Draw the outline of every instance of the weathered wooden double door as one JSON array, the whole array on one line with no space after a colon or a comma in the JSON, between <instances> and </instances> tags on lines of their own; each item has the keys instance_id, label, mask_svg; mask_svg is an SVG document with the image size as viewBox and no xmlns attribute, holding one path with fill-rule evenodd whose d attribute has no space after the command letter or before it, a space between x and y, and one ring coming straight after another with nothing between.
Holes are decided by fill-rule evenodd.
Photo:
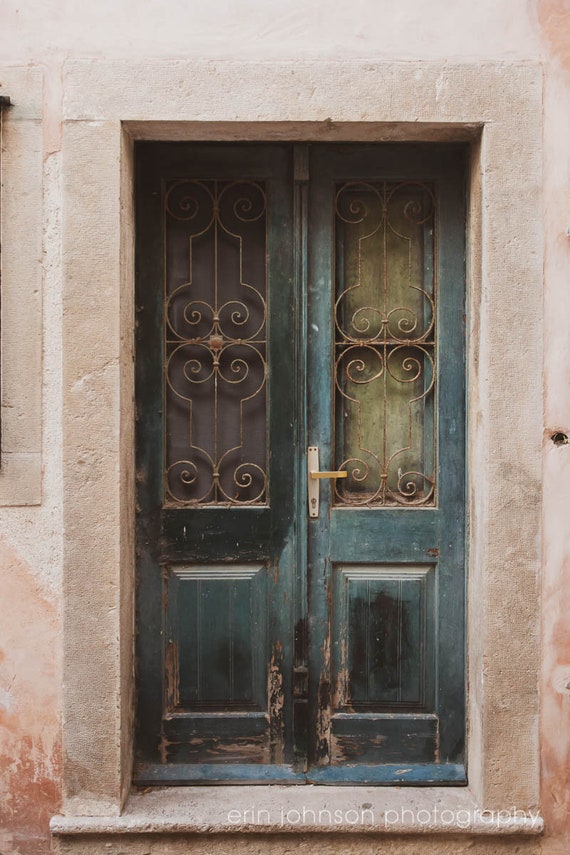
<instances>
[{"instance_id":1,"label":"weathered wooden double door","mask_svg":"<svg viewBox=\"0 0 570 855\"><path fill-rule=\"evenodd\" d=\"M220 782L419 783L464 781L465 388L464 174L462 150L455 146L143 144L137 145L136 360L137 430L137 782Z\"/></svg>"}]
</instances>

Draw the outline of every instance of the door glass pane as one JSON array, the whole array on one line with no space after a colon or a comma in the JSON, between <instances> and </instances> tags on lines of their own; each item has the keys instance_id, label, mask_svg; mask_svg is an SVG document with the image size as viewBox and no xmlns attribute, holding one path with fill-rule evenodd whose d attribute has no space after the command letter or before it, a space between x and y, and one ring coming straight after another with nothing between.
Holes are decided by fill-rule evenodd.
<instances>
[{"instance_id":1,"label":"door glass pane","mask_svg":"<svg viewBox=\"0 0 570 855\"><path fill-rule=\"evenodd\" d=\"M335 223L335 454L335 469L346 469L349 477L335 481L335 502L342 505L406 506L435 505L435 422L434 413L436 341L435 334L436 300L435 263L435 201L432 186L423 183L348 182L336 186Z\"/></svg>"},{"instance_id":2,"label":"door glass pane","mask_svg":"<svg viewBox=\"0 0 570 855\"><path fill-rule=\"evenodd\" d=\"M164 214L165 248L165 425L165 504L251 505L268 503L266 422L267 330L267 219L265 187L259 182L208 180L177 180L167 183Z\"/></svg>"}]
</instances>

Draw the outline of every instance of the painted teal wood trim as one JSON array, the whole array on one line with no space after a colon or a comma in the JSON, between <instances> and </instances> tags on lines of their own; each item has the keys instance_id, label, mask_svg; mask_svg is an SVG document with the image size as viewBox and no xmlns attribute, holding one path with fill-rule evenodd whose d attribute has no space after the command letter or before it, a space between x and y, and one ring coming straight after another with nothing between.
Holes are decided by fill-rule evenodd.
<instances>
[{"instance_id":1,"label":"painted teal wood trim","mask_svg":"<svg viewBox=\"0 0 570 855\"><path fill-rule=\"evenodd\" d=\"M338 766L324 767L313 770L307 778L307 782L315 784L356 785L381 785L394 786L407 784L415 786L448 785L467 785L465 765L461 764L413 763L402 763L371 766L362 765L351 768Z\"/></svg>"},{"instance_id":2,"label":"painted teal wood trim","mask_svg":"<svg viewBox=\"0 0 570 855\"><path fill-rule=\"evenodd\" d=\"M330 535L335 551L335 559L340 562L374 561L380 553L384 562L430 560L439 555L439 547L442 527L445 522L440 509L403 509L382 508L380 521L372 519L381 511L372 509L362 510L354 508L332 508L330 512Z\"/></svg>"},{"instance_id":3,"label":"painted teal wood trim","mask_svg":"<svg viewBox=\"0 0 570 855\"><path fill-rule=\"evenodd\" d=\"M140 679L137 685L136 741L139 754L158 763L161 758L158 744L162 719L164 668L162 650L163 617L162 610L163 582L159 567L160 517L157 511L161 502L162 456L163 431L162 420L162 360L155 357L162 352L163 298L163 260L161 227L162 207L162 178L151 149L139 145L136 160L136 224L137 230L135 260L135 338L136 350L135 375L136 417L135 447L138 513L136 519L137 581L136 614L136 650Z\"/></svg>"},{"instance_id":4,"label":"painted teal wood trim","mask_svg":"<svg viewBox=\"0 0 570 855\"><path fill-rule=\"evenodd\" d=\"M293 679L294 739L294 770L302 773L306 771L308 762L308 743L309 717L308 713L309 661L309 633L307 555L307 520L306 507L307 485L306 449L307 445L307 351L306 347L309 219L308 199L309 187L309 146L302 144L293 147L294 171L293 175L294 211L295 272L295 299L297 310L297 321L295 337L296 419L296 444L292 451L297 467L296 521L295 623L294 629L295 663Z\"/></svg>"},{"instance_id":5,"label":"painted teal wood trim","mask_svg":"<svg viewBox=\"0 0 570 855\"><path fill-rule=\"evenodd\" d=\"M198 508L162 509L161 552L165 561L186 560L190 547L193 559L207 561L234 560L238 554L233 545L238 543L240 560L260 560L269 555L277 555L288 535L290 520L286 514L283 519L275 519L275 515L269 507ZM220 532L224 532L224 537L220 538Z\"/></svg>"},{"instance_id":6,"label":"painted teal wood trim","mask_svg":"<svg viewBox=\"0 0 570 855\"><path fill-rule=\"evenodd\" d=\"M465 768L462 764L406 764L403 769L401 764L390 764L372 767L363 766L351 771L351 776L348 780L341 767L320 767L305 775L284 767L261 767L256 765L238 764L230 766L177 764L166 767L157 765L145 764L138 767L134 783L138 786L196 784L256 785L279 784L328 784L337 786L372 785L397 786L403 784L418 786L464 786L467 782Z\"/></svg>"},{"instance_id":7,"label":"painted teal wood trim","mask_svg":"<svg viewBox=\"0 0 570 855\"><path fill-rule=\"evenodd\" d=\"M285 783L302 784L307 782L303 773L294 772L292 767L251 764L180 764L167 765L139 764L135 772L134 784L138 786L150 786L154 785L173 786L188 784L214 785L218 784L255 785L280 784Z\"/></svg>"}]
</instances>

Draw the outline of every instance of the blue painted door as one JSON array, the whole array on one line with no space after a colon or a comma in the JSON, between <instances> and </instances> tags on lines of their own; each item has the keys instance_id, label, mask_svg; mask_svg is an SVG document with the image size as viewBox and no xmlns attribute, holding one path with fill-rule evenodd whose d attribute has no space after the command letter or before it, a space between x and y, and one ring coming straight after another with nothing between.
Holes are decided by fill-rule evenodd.
<instances>
[{"instance_id":1,"label":"blue painted door","mask_svg":"<svg viewBox=\"0 0 570 855\"><path fill-rule=\"evenodd\" d=\"M307 395L309 443L319 448L322 469L346 473L346 477L321 481L319 517L309 521L308 589L309 593L310 685L312 779L322 781L464 781L464 631L465 445L464 362L465 332L463 160L460 152L444 148L347 146L312 150L310 162Z\"/></svg>"},{"instance_id":2,"label":"blue painted door","mask_svg":"<svg viewBox=\"0 0 570 855\"><path fill-rule=\"evenodd\" d=\"M137 782L463 782L464 684L464 197L462 152L454 147L193 145L139 144L137 151L137 673ZM313 479L307 464L307 446L318 448L320 467L340 477ZM319 506L310 512L308 485L317 481Z\"/></svg>"}]
</instances>

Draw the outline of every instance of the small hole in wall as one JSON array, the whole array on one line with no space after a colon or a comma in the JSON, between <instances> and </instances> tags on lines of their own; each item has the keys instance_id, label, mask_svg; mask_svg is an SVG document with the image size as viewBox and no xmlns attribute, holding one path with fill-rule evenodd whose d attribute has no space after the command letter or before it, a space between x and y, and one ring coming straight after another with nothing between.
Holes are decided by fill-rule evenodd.
<instances>
[{"instance_id":1,"label":"small hole in wall","mask_svg":"<svg viewBox=\"0 0 570 855\"><path fill-rule=\"evenodd\" d=\"M567 445L569 441L567 433L558 432L552 433L551 439L555 446Z\"/></svg>"}]
</instances>

